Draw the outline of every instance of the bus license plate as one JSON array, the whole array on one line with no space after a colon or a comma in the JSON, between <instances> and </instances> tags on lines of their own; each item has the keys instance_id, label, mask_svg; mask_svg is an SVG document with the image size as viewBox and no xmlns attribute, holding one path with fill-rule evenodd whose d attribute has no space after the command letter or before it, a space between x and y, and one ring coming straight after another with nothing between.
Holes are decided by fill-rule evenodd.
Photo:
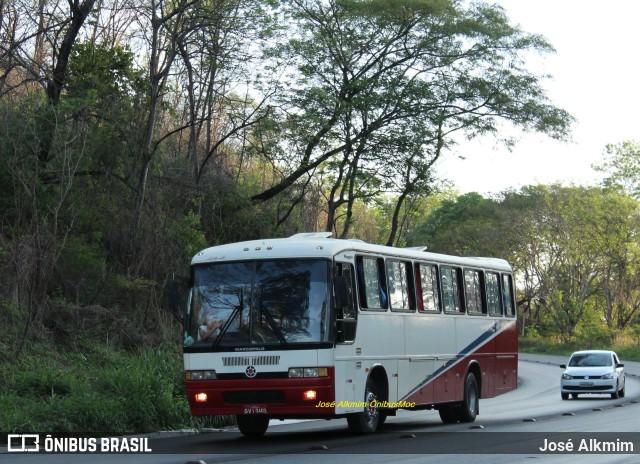
<instances>
[{"instance_id":1,"label":"bus license plate","mask_svg":"<svg viewBox=\"0 0 640 464\"><path fill-rule=\"evenodd\" d=\"M263 407L245 407L244 410L244 414L268 414L268 412L267 408Z\"/></svg>"}]
</instances>

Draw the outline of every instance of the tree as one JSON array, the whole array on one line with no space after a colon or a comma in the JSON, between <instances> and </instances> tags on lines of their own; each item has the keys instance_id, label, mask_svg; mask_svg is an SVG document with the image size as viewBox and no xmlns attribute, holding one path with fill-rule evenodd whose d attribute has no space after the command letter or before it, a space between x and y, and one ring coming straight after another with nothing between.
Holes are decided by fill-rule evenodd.
<instances>
[{"instance_id":1,"label":"tree","mask_svg":"<svg viewBox=\"0 0 640 464\"><path fill-rule=\"evenodd\" d=\"M640 222L640 204L632 198L614 189L604 189L591 210L598 227L587 230L595 244L597 255L602 256L602 277L599 290L603 301L603 316L608 328L617 330L626 328L635 321L640 309L640 239L638 233Z\"/></svg>"},{"instance_id":2,"label":"tree","mask_svg":"<svg viewBox=\"0 0 640 464\"><path fill-rule=\"evenodd\" d=\"M0 136L1 177L11 177L12 209L3 215L2 221L11 231L12 240L7 243L12 269L10 282L14 289L14 304L25 316L24 329L17 340L16 356L20 354L32 325L40 322L44 314L52 307L51 292L56 280L56 270L77 218L77 209L72 200L77 173L87 158L87 145L90 129L84 118L77 116L78 107L62 98L68 85L70 62L84 31L87 19L93 10L95 0L60 2L39 1L36 6L19 0L0 3L0 63L2 75L0 81L2 132Z\"/></svg>"},{"instance_id":3,"label":"tree","mask_svg":"<svg viewBox=\"0 0 640 464\"><path fill-rule=\"evenodd\" d=\"M466 256L488 256L505 257L501 234L497 233L502 225L499 204L495 201L486 199L473 191L451 200L444 200L440 207L431 212L424 222L417 226L409 241L412 246L421 245L426 245L430 251Z\"/></svg>"},{"instance_id":4,"label":"tree","mask_svg":"<svg viewBox=\"0 0 640 464\"><path fill-rule=\"evenodd\" d=\"M605 186L620 188L629 195L640 200L640 142L628 140L617 144L607 144L605 158L602 163L594 165L594 169L608 175L603 182Z\"/></svg>"},{"instance_id":5,"label":"tree","mask_svg":"<svg viewBox=\"0 0 640 464\"><path fill-rule=\"evenodd\" d=\"M598 188L551 186L529 186L518 193L510 192L502 202L507 214L504 233L514 234L511 243L515 244L511 256L511 262L518 271L522 289L520 300L523 311L529 314L529 321L537 326L540 333L549 335L558 334L565 343L575 337L577 329L585 321L594 319L591 315L602 318L598 305L605 267L611 251L608 247L602 247L602 238L608 225L602 217L606 210L605 201L607 193Z\"/></svg>"},{"instance_id":6,"label":"tree","mask_svg":"<svg viewBox=\"0 0 640 464\"><path fill-rule=\"evenodd\" d=\"M551 105L541 87L542 79L523 68L522 54L526 51L552 52L551 46L539 36L527 34L510 25L501 8L477 3L467 8L456 2L425 0L420 1L396 0L391 2L378 0L316 2L295 0L285 10L290 16L292 31L286 44L279 44L274 56L282 61L285 79L291 90L278 98L286 149L291 153L280 181L252 197L257 202L265 201L279 194L324 163L324 171L335 170L328 198L329 230L337 207L351 205L348 194L365 195L385 192L397 194L399 212L406 195L426 191L427 186L417 181L427 179L430 166L452 142L452 134L462 131L467 137L498 132L498 121L508 121L519 128L541 132L557 138L565 137L572 119L566 112ZM369 194L359 189L375 176L381 183ZM395 227L388 240L393 242Z\"/></svg>"},{"instance_id":7,"label":"tree","mask_svg":"<svg viewBox=\"0 0 640 464\"><path fill-rule=\"evenodd\" d=\"M270 110L266 104L274 89L267 90L265 95L257 98L252 95L248 84L256 79L253 67L257 66L258 55L247 44L258 43L270 34L270 19L266 10L268 2L248 2L240 0L216 0L200 2L189 17L188 22L192 24L191 30L177 38L181 72L178 78L187 94L187 99L184 105L184 121L188 135L187 155L192 167L196 186L200 184L204 172L208 165L221 166L220 160L236 143L240 148L252 142L253 128L268 116Z\"/></svg>"},{"instance_id":8,"label":"tree","mask_svg":"<svg viewBox=\"0 0 640 464\"><path fill-rule=\"evenodd\" d=\"M149 33L143 37L147 42L148 62L146 67L147 71L147 99L141 119L140 134L140 141L136 151L137 171L137 181L135 185L136 195L132 228L131 242L135 243L138 238L138 232L142 216L150 167L163 137L156 137L157 121L165 90L170 78L178 52L177 40L189 32L191 25L186 19L190 10L201 0L180 0L176 2L168 2L164 0L149 0L148 4L141 6L138 10L139 27ZM137 257L132 253L135 262Z\"/></svg>"},{"instance_id":9,"label":"tree","mask_svg":"<svg viewBox=\"0 0 640 464\"><path fill-rule=\"evenodd\" d=\"M621 329L629 325L637 315L640 308L640 281L636 272L640 265L638 249L639 239L637 232L640 206L636 201L614 189L538 185L504 193L497 199L486 199L475 193L467 194L450 201L445 201L417 227L411 239L412 244L427 244L432 251L468 255L485 255L505 258L511 263L517 274L520 314L543 335L559 335L565 342L574 339L579 333L588 338L594 330Z\"/></svg>"},{"instance_id":10,"label":"tree","mask_svg":"<svg viewBox=\"0 0 640 464\"><path fill-rule=\"evenodd\" d=\"M3 225L0 240L4 252L0 258L0 267L8 270L6 280L14 306L24 317L24 327L20 335L14 340L16 344L15 357L19 356L34 324L39 323L51 305L51 292L55 281L58 262L73 228L77 213L76 206L70 199L75 187L75 174L87 155L85 149L89 128L81 121L62 122L53 126L55 137L50 142L50 154L44 167L40 156L39 131L38 122L33 116L34 108L40 108L38 96L23 99L18 105L6 100L0 101L0 154L0 182L2 186L2 202L10 205L0 216Z\"/></svg>"}]
</instances>

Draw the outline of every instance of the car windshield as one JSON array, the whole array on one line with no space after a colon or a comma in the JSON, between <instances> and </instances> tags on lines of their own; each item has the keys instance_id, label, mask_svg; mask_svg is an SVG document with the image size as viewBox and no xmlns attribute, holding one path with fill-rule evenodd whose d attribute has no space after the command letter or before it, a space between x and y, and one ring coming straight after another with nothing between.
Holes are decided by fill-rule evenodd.
<instances>
[{"instance_id":1,"label":"car windshield","mask_svg":"<svg viewBox=\"0 0 640 464\"><path fill-rule=\"evenodd\" d=\"M570 367L595 367L612 366L612 358L610 354L606 353L575 353L571 358L569 364Z\"/></svg>"},{"instance_id":2,"label":"car windshield","mask_svg":"<svg viewBox=\"0 0 640 464\"><path fill-rule=\"evenodd\" d=\"M207 264L195 266L193 270L193 286L191 290L188 318L189 322L184 341L185 346L233 347L259 345L280 345L329 342L329 260L298 259Z\"/></svg>"}]
</instances>

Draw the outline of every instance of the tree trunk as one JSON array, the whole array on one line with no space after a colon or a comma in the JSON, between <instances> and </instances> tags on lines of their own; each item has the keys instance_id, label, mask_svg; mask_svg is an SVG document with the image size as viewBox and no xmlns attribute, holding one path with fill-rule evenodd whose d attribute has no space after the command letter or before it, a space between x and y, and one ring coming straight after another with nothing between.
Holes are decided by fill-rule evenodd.
<instances>
[{"instance_id":1,"label":"tree trunk","mask_svg":"<svg viewBox=\"0 0 640 464\"><path fill-rule=\"evenodd\" d=\"M51 77L47 84L46 90L47 100L50 108L55 108L59 105L60 95L65 84L66 74L70 56L78 34L84 23L94 6L95 0L86 0L80 4L76 1L69 1L71 17L69 25L65 33L60 46L57 52L57 58L53 72ZM50 152L53 141L56 126L55 121L52 115L46 115L45 121L38 154L41 163L46 164L50 159Z\"/></svg>"}]
</instances>

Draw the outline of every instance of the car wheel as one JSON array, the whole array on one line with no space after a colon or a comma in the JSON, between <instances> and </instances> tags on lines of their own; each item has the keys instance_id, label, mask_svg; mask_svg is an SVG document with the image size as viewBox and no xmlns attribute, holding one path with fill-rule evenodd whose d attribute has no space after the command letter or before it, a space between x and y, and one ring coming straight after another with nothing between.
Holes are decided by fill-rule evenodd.
<instances>
[{"instance_id":1,"label":"car wheel","mask_svg":"<svg viewBox=\"0 0 640 464\"><path fill-rule=\"evenodd\" d=\"M561 396L562 400L568 400L569 396L569 394L567 393L561 392Z\"/></svg>"},{"instance_id":2,"label":"car wheel","mask_svg":"<svg viewBox=\"0 0 640 464\"><path fill-rule=\"evenodd\" d=\"M623 398L624 396L625 398L625 385L623 385L622 389L618 391L619 397Z\"/></svg>"},{"instance_id":3,"label":"car wheel","mask_svg":"<svg viewBox=\"0 0 640 464\"><path fill-rule=\"evenodd\" d=\"M614 399L618 399L620 397L619 392L617 389L614 393L611 393L611 398Z\"/></svg>"}]
</instances>

